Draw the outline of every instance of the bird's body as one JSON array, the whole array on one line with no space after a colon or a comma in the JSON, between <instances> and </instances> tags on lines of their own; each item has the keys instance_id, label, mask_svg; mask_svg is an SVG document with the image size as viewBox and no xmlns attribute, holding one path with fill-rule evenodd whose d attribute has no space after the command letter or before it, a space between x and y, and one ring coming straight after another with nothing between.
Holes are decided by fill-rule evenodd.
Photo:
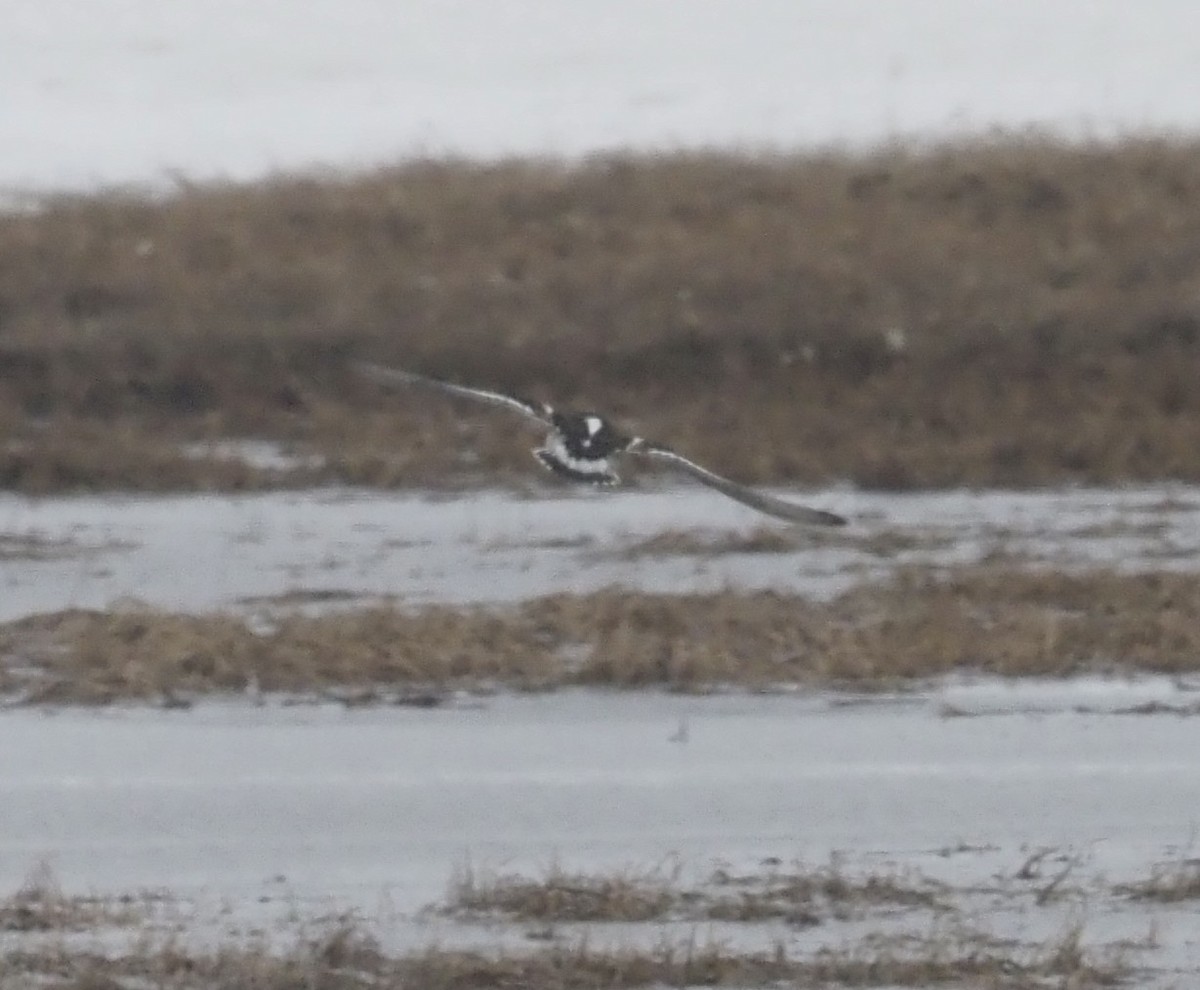
<instances>
[{"instance_id":1,"label":"bird's body","mask_svg":"<svg viewBox=\"0 0 1200 990\"><path fill-rule=\"evenodd\" d=\"M620 434L602 417L595 413L561 413L551 412L551 430L543 446L534 450L534 455L547 469L560 476L572 481L605 485L616 485L620 480L611 463L611 458L628 450L634 439Z\"/></svg>"},{"instance_id":2,"label":"bird's body","mask_svg":"<svg viewBox=\"0 0 1200 990\"><path fill-rule=\"evenodd\" d=\"M537 460L554 474L574 482L614 486L620 479L613 467L612 460L622 455L640 455L685 473L731 498L768 515L807 525L838 526L846 524L845 518L832 513L785 501L754 490L708 470L667 447L619 432L602 416L594 412L561 412L548 405L501 393L467 387L401 370L364 362L356 362L353 367L365 377L391 388L398 385L425 387L452 395L505 407L549 429L544 444L532 452Z\"/></svg>"}]
</instances>

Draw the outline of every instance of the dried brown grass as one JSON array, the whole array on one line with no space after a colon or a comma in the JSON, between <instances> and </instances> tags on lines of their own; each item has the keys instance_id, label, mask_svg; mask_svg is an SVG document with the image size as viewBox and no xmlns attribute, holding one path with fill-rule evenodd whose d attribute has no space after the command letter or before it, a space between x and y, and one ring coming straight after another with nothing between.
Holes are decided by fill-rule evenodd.
<instances>
[{"instance_id":1,"label":"dried brown grass","mask_svg":"<svg viewBox=\"0 0 1200 990\"><path fill-rule=\"evenodd\" d=\"M939 549L948 545L953 538L947 534L926 530L881 530L867 536L830 530L788 529L777 526L758 526L748 531L667 529L648 537L633 541L616 550L593 550L594 556L633 560L645 557L678 556L711 557L734 554L786 554L813 547L847 547L882 558L890 558L906 551Z\"/></svg>"},{"instance_id":2,"label":"dried brown grass","mask_svg":"<svg viewBox=\"0 0 1200 990\"><path fill-rule=\"evenodd\" d=\"M129 926L144 920L133 898L107 899L95 897L69 896L63 892L52 870L43 864L33 870L17 890L5 899L0 899L0 932L56 932L87 931L106 926Z\"/></svg>"},{"instance_id":3,"label":"dried brown grass","mask_svg":"<svg viewBox=\"0 0 1200 990\"><path fill-rule=\"evenodd\" d=\"M628 870L597 874L572 873L554 865L538 878L512 874L489 874L467 866L458 871L452 881L447 903L438 907L441 913L476 919L489 917L526 922L636 922L668 920L688 896L679 888L677 872L658 870Z\"/></svg>"},{"instance_id":4,"label":"dried brown grass","mask_svg":"<svg viewBox=\"0 0 1200 990\"><path fill-rule=\"evenodd\" d=\"M777 920L799 926L816 925L831 916L842 919L877 906L939 910L946 908L935 885L919 877L887 872L854 875L835 862L821 867L771 871L764 874L733 875L720 870L703 885L685 886L679 869L624 870L597 874L573 873L554 865L540 877L505 874L490 875L466 867L453 881L447 903L439 911L475 921L481 918L525 922L591 922L700 921L755 922Z\"/></svg>"},{"instance_id":5,"label":"dried brown grass","mask_svg":"<svg viewBox=\"0 0 1200 990\"><path fill-rule=\"evenodd\" d=\"M861 945L823 950L806 957L790 955L782 944L767 952L743 952L717 943L667 944L651 949L592 949L586 941L522 953L487 953L433 948L398 956L386 954L376 940L351 923L345 923L276 954L263 947L223 946L211 951L191 950L176 942L110 955L62 948L8 951L0 960L0 980L6 988L36 987L40 990L108 990L115 987L154 986L169 990L282 990L297 987L348 990L369 986L387 990L416 987L434 990L489 990L520 987L524 990L595 990L599 988L734 986L749 988L788 986L925 987L936 985L986 987L990 990L1040 990L1051 985L1083 990L1118 985L1129 973L1121 963L1095 960L1080 947L1077 933L1032 949L1003 949L986 938L967 934L913 938L900 943L864 940Z\"/></svg>"},{"instance_id":6,"label":"dried brown grass","mask_svg":"<svg viewBox=\"0 0 1200 990\"><path fill-rule=\"evenodd\" d=\"M1175 861L1157 864L1145 879L1117 886L1116 893L1135 900L1156 902L1166 904L1200 900L1200 858L1183 858Z\"/></svg>"},{"instance_id":7,"label":"dried brown grass","mask_svg":"<svg viewBox=\"0 0 1200 990\"><path fill-rule=\"evenodd\" d=\"M706 557L737 553L762 554L794 552L802 546L824 537L813 537L806 533L799 535L777 528L761 527L747 533L729 532L704 532L670 529L631 543L616 551L604 551L597 554L615 556L628 561L644 557L677 556L699 556Z\"/></svg>"},{"instance_id":8,"label":"dried brown grass","mask_svg":"<svg viewBox=\"0 0 1200 990\"><path fill-rule=\"evenodd\" d=\"M951 571L907 570L886 582L861 586L826 604L766 591L671 596L609 589L586 595L554 595L509 608L436 606L415 610L381 606L314 616L284 615L271 630L257 631L234 615L187 616L134 608L103 612L74 611L25 619L0 628L0 690L31 703L104 702L125 698L164 700L247 688L318 695L351 688L362 701L406 700L416 691L507 686L530 691L576 684L700 691L723 685L766 687L786 685L882 687L967 669L1005 676L1059 676L1085 671L1193 671L1200 668L1200 576L1168 573L1134 575L1105 570L1081 573L974 566Z\"/></svg>"},{"instance_id":9,"label":"dried brown grass","mask_svg":"<svg viewBox=\"0 0 1200 990\"><path fill-rule=\"evenodd\" d=\"M260 436L299 441L329 457L319 477L383 485L421 485L523 475L530 469L522 440L486 414L463 423L445 406L380 397L344 370L347 356L362 355L562 402L594 404L750 482L844 479L881 487L1200 477L1200 155L1194 142L1158 140L1076 145L1012 136L936 148L754 158L717 154L601 158L580 163L423 161L350 177L280 178L257 185L183 186L159 201L117 193L52 198L34 212L0 216L0 434L21 442L0 446L0 484L24 489L234 487L263 481L170 456L170 444L181 438Z\"/></svg>"},{"instance_id":10,"label":"dried brown grass","mask_svg":"<svg viewBox=\"0 0 1200 990\"><path fill-rule=\"evenodd\" d=\"M939 910L949 909L940 886L918 875L892 871L879 871L863 874L847 871L836 859L823 866L808 868L799 863L790 869L779 869L763 874L735 875L722 871L711 879L718 889L705 908L705 915L710 919L748 921L778 918L793 924L816 924L827 915L843 919L875 907Z\"/></svg>"}]
</instances>

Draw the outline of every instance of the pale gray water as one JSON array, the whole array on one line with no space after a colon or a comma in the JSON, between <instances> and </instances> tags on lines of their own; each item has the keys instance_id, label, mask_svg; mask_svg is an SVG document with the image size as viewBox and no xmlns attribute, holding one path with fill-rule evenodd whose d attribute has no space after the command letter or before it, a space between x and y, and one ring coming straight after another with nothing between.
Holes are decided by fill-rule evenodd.
<instances>
[{"instance_id":1,"label":"pale gray water","mask_svg":"<svg viewBox=\"0 0 1200 990\"><path fill-rule=\"evenodd\" d=\"M128 599L179 611L246 608L245 600L301 591L365 597L394 596L403 601L504 602L560 591L584 592L610 585L674 592L718 590L725 587L789 589L825 598L904 563L968 563L996 550L1070 566L1104 565L1132 569L1194 569L1200 562L1200 488L1163 485L1155 488L1029 492L946 492L893 495L836 490L780 493L852 516L852 526L829 542L818 532L788 553L623 556L622 551L667 530L720 538L776 524L703 488L580 494L561 492L534 499L491 491L451 498L336 490L245 495L113 496L39 499L0 496L0 621L70 607L107 607ZM49 541L45 560L3 553L4 541ZM872 541L898 538L912 543L884 553Z\"/></svg>"},{"instance_id":2,"label":"pale gray water","mask_svg":"<svg viewBox=\"0 0 1200 990\"><path fill-rule=\"evenodd\" d=\"M567 870L649 869L668 861L703 879L718 862L753 871L766 859L920 871L958 889L971 925L997 936L1044 941L1080 919L1096 943L1156 935L1155 966L1200 970L1200 940L1188 903L1173 908L1113 897L1112 886L1192 856L1200 815L1200 718L1115 714L1148 701L1190 710L1198 685L1189 679L1089 679L1054 682L949 681L894 698L567 694L466 699L436 710L207 702L183 713L136 708L0 711L0 893L14 889L44 864L70 893L167 892L190 937L216 939L235 931L290 931L316 918L351 910L392 946L523 940L519 929L465 926L421 914L462 868L541 875L556 862ZM720 536L752 530L763 520L705 491L639 492L533 500L497 493L446 500L340 491L231 497L0 499L0 614L9 619L44 610L139 601L173 609L271 611L243 599L297 591L396 596L400 601L513 601L527 595L612 584L671 591L733 586L787 588L822 596L905 563L961 564L998 549L1065 567L1195 568L1200 540L1200 491L1175 487L1113 491L872 495L843 490L792 494L853 516L854 543L799 542L789 553L623 558L621 551L668 529ZM970 894L1006 879L1042 847L1078 864L1079 890L1064 902L1032 907L1031 894ZM721 938L835 945L885 924L872 916L795 931L777 926L716 934ZM661 929L606 928L596 939L658 938ZM922 537L904 550L882 554L875 543L898 534ZM903 917L885 923L925 932L937 920ZM671 742L686 721L688 742Z\"/></svg>"},{"instance_id":3,"label":"pale gray water","mask_svg":"<svg viewBox=\"0 0 1200 990\"><path fill-rule=\"evenodd\" d=\"M421 906L444 899L450 878L462 867L539 875L556 862L571 870L650 868L669 859L701 874L719 861L750 869L768 856L820 865L830 859L916 868L959 885L1016 870L1032 850L1048 845L1081 858L1088 877L1144 879L1153 864L1183 855L1200 822L1200 719L1079 713L1061 684L1041 713L942 718L937 694L848 707L812 698L576 694L498 698L441 710L252 707L244 703L203 705L191 712L7 710L0 718L0 889L12 889L43 862L69 891L108 893L165 889L186 902L220 904L242 919L278 913L280 897L302 916L331 904L386 925L391 940L416 945L439 927L416 916ZM1138 686L1085 684L1080 697L1118 699ZM1143 924L1148 909L1134 905L1123 923L1103 922L1126 936ZM688 742L669 740L686 717ZM981 686L976 693L998 700L1004 690Z\"/></svg>"}]
</instances>

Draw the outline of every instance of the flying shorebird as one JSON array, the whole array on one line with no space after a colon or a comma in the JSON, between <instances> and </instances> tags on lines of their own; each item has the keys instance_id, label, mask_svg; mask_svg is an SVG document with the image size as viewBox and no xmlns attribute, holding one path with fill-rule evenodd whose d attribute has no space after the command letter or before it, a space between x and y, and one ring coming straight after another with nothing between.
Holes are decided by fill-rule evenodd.
<instances>
[{"instance_id":1,"label":"flying shorebird","mask_svg":"<svg viewBox=\"0 0 1200 990\"><path fill-rule=\"evenodd\" d=\"M785 501L759 492L717 474L686 458L668 447L620 433L603 417L593 412L561 412L546 404L486 390L464 386L368 362L354 362L352 366L358 373L384 386L418 386L507 408L550 430L543 446L533 450L534 457L548 470L571 481L601 485L616 485L620 479L612 467L611 459L624 453L646 457L683 472L732 499L766 514L797 523L825 526L842 526L847 519L833 513Z\"/></svg>"}]
</instances>

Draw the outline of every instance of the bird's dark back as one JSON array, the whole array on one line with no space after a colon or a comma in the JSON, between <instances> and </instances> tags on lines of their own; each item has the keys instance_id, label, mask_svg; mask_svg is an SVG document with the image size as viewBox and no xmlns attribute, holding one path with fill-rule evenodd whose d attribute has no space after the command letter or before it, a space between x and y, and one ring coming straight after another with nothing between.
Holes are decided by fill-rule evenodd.
<instances>
[{"instance_id":1,"label":"bird's dark back","mask_svg":"<svg viewBox=\"0 0 1200 990\"><path fill-rule=\"evenodd\" d=\"M554 426L561 436L567 452L573 457L583 459L603 458L626 449L630 438L615 430L607 420L593 412L569 413L556 412L553 417Z\"/></svg>"}]
</instances>

